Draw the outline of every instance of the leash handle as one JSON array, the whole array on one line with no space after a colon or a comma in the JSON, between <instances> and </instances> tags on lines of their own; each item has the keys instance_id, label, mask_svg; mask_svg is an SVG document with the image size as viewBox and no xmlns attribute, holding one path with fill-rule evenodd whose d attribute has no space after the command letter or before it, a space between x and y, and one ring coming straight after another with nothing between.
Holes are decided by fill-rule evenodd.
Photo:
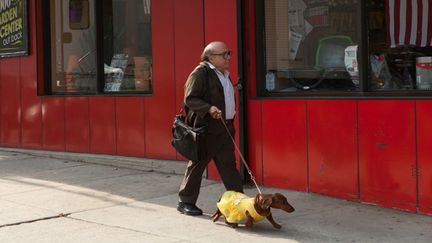
<instances>
[{"instance_id":1,"label":"leash handle","mask_svg":"<svg viewBox=\"0 0 432 243\"><path fill-rule=\"evenodd\" d=\"M260 189L256 181L254 176L253 176L251 171L245 160L243 156L234 139L229 131L228 127L226 125L225 121L222 119L220 119L226 130L234 145L237 151L238 152L241 159L241 160L246 168L249 175L250 175L251 179L254 183L260 195L261 194L262 194Z\"/></svg>"}]
</instances>

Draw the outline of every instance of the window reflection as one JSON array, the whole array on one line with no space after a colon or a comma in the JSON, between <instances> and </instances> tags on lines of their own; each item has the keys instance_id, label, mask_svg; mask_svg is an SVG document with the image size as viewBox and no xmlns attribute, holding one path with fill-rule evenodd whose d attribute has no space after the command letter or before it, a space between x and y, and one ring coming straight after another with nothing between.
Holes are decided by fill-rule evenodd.
<instances>
[{"instance_id":1,"label":"window reflection","mask_svg":"<svg viewBox=\"0 0 432 243\"><path fill-rule=\"evenodd\" d=\"M432 22L432 2L428 1L406 0L408 1L385 0L368 0L369 51L370 80L369 85L369 89L375 91L404 90L432 90L432 28L429 26Z\"/></svg>"},{"instance_id":2,"label":"window reflection","mask_svg":"<svg viewBox=\"0 0 432 243\"><path fill-rule=\"evenodd\" d=\"M103 1L89 0L46 0L50 3L49 22L50 26L51 72L51 93L59 94L64 93L79 93L94 94L100 92L132 92L147 93L151 92L152 80L151 12L150 0L107 0ZM101 9L103 24L97 26L96 15L100 13L95 9ZM97 37L96 33L104 33ZM98 51L102 51L101 55L98 55ZM98 61L97 56L102 57ZM98 71L98 67L103 70Z\"/></svg>"},{"instance_id":3,"label":"window reflection","mask_svg":"<svg viewBox=\"0 0 432 243\"><path fill-rule=\"evenodd\" d=\"M53 93L64 92L94 92L96 89L96 31L94 9L94 1L71 1L67 0L55 1L52 0L50 9L51 39L51 75L52 79L51 87Z\"/></svg>"},{"instance_id":4,"label":"window reflection","mask_svg":"<svg viewBox=\"0 0 432 243\"><path fill-rule=\"evenodd\" d=\"M89 4L88 0L70 0L69 3L69 25L71 29L87 29L89 26Z\"/></svg>"},{"instance_id":5,"label":"window reflection","mask_svg":"<svg viewBox=\"0 0 432 243\"><path fill-rule=\"evenodd\" d=\"M357 52L359 39L357 35L359 26L357 20L359 0L329 1L295 0L290 1L282 0L265 0L264 4L265 8L265 77L263 86L267 92L293 92L307 90L317 91L322 90L335 90L354 91L359 89Z\"/></svg>"},{"instance_id":6,"label":"window reflection","mask_svg":"<svg viewBox=\"0 0 432 243\"><path fill-rule=\"evenodd\" d=\"M150 14L150 0L110 0L104 2L104 46L105 80L104 91L108 92L137 91L150 91L152 78L151 71L152 62Z\"/></svg>"}]
</instances>

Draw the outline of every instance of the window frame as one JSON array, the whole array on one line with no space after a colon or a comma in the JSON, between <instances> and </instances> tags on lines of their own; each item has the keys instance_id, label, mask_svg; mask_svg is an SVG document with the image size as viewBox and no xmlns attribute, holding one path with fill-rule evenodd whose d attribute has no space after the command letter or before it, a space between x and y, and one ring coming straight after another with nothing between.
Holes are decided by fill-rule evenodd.
<instances>
[{"instance_id":1,"label":"window frame","mask_svg":"<svg viewBox=\"0 0 432 243\"><path fill-rule=\"evenodd\" d=\"M52 74L51 76L52 68L52 61L51 56L52 52L51 43L51 36L50 13L51 7L50 0L41 0L39 5L42 16L41 21L42 26L38 28L42 38L38 38L38 40L42 41L43 53L42 58L43 67L37 69L42 71L42 75L38 75L39 79L43 77L43 81L38 81L38 85L42 85L43 88L38 87L39 93L38 95L45 96L58 96L62 97L69 96L143 96L152 96L154 92L153 86L154 80L152 75L150 87L148 91L136 90L138 91L104 91L105 82L104 63L104 35L103 31L104 27L103 24L104 20L103 11L103 0L95 0L95 10L96 38L96 68L97 66L96 75L96 88L94 92L85 92L81 91L73 92L63 92L59 91L55 92L52 91ZM150 33L152 33L152 17L153 13L150 9ZM153 50L152 52L152 60L153 58Z\"/></svg>"},{"instance_id":2,"label":"window frame","mask_svg":"<svg viewBox=\"0 0 432 243\"><path fill-rule=\"evenodd\" d=\"M277 98L288 99L311 98L354 99L408 99L412 98L421 99L431 99L432 92L427 90L369 90L370 72L369 54L368 29L368 7L366 1L358 1L357 22L359 25L357 29L357 33L360 38L358 44L358 54L359 76L360 85L358 91L351 91L339 90L331 91L309 90L299 90L292 92L270 92L265 89L265 21L265 0L253 0L255 6L254 10L255 18L255 29L256 71L256 82L257 98Z\"/></svg>"}]
</instances>

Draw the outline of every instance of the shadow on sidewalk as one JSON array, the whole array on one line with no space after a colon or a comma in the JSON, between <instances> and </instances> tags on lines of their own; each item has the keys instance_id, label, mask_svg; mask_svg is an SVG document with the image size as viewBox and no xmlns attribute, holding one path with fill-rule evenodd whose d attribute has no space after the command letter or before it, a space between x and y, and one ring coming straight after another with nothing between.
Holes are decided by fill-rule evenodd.
<instances>
[{"instance_id":1,"label":"shadow on sidewalk","mask_svg":"<svg viewBox=\"0 0 432 243\"><path fill-rule=\"evenodd\" d=\"M249 239L280 242L281 239L294 241L337 242L428 242L432 237L430 230L432 226L432 217L414 214L331 198L314 194L269 188L262 188L263 193L281 192L296 209L294 213L288 214L280 210L271 210L276 221L284 227L280 230L274 229L270 223L265 220L256 224L252 229L241 228L233 229L225 225L222 216L217 223L210 222L210 216L216 208L216 203L224 190L223 185L215 181L203 180L198 206L202 208L206 215L198 217L192 217L181 215L176 211L177 193L182 177L178 175L149 172L43 157L32 156L20 153L0 151L0 204L5 203L24 206L33 210L42 209L56 214L63 213L71 213L71 218L107 225L113 225L138 231L157 232L181 239L193 239L199 242L232 242L233 237L240 237L245 243ZM16 218L3 218L0 212L0 225L8 223ZM254 187L245 189L247 195L252 196L256 194ZM16 205L17 214L19 209Z\"/></svg>"}]
</instances>

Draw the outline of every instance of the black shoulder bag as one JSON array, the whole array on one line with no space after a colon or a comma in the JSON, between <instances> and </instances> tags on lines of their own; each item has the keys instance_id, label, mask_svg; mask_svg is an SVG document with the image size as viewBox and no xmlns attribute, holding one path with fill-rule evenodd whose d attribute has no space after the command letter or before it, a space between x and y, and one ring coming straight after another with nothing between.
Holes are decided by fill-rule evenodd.
<instances>
[{"instance_id":1,"label":"black shoulder bag","mask_svg":"<svg viewBox=\"0 0 432 243\"><path fill-rule=\"evenodd\" d=\"M176 151L188 159L194 161L200 161L204 155L203 150L204 142L204 138L206 134L206 126L196 127L194 123L192 126L187 123L186 118L187 112L182 108L179 114L175 115L172 130L172 138L171 142L172 146L176 149ZM207 99L209 95L208 72L207 67L205 67L207 76Z\"/></svg>"},{"instance_id":2,"label":"black shoulder bag","mask_svg":"<svg viewBox=\"0 0 432 243\"><path fill-rule=\"evenodd\" d=\"M174 119L172 131L172 139L171 143L177 151L179 153L188 159L194 161L200 161L201 157L200 154L201 148L203 144L202 142L204 137L206 133L206 127L200 127L196 128L188 125L185 120L185 115L181 114L177 114Z\"/></svg>"}]
</instances>

